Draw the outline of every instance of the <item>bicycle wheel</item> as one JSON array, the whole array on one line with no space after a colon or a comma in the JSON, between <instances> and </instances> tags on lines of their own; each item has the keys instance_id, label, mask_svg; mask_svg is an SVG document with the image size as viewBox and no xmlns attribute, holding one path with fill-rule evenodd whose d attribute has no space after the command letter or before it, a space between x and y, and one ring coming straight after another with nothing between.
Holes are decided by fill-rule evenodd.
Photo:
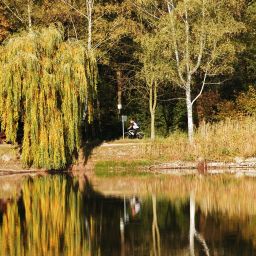
<instances>
[{"instance_id":1,"label":"bicycle wheel","mask_svg":"<svg viewBox=\"0 0 256 256\"><path fill-rule=\"evenodd\" d=\"M129 132L125 132L124 134L124 138L129 138Z\"/></svg>"},{"instance_id":2,"label":"bicycle wheel","mask_svg":"<svg viewBox=\"0 0 256 256\"><path fill-rule=\"evenodd\" d=\"M137 138L140 139L141 139L145 136L144 135L142 132L138 132L137 134Z\"/></svg>"}]
</instances>

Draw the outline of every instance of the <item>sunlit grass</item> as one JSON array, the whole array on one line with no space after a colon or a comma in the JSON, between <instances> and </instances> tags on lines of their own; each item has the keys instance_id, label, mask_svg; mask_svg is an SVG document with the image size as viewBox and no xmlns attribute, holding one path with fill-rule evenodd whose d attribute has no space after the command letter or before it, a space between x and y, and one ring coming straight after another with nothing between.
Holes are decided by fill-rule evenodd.
<instances>
[{"instance_id":1,"label":"sunlit grass","mask_svg":"<svg viewBox=\"0 0 256 256\"><path fill-rule=\"evenodd\" d=\"M196 134L196 145L197 155L199 154L205 156L209 158L220 158L229 159L235 156L239 156L246 157L256 156L256 117L244 117L239 119L233 120L229 119L225 121L211 125L207 124L200 126Z\"/></svg>"},{"instance_id":2,"label":"sunlit grass","mask_svg":"<svg viewBox=\"0 0 256 256\"><path fill-rule=\"evenodd\" d=\"M138 160L136 161L98 161L95 166L94 170L96 175L102 177L125 176L141 176L150 175L150 173L146 172L145 171L146 167L150 165L151 163L150 161L144 160Z\"/></svg>"},{"instance_id":3,"label":"sunlit grass","mask_svg":"<svg viewBox=\"0 0 256 256\"><path fill-rule=\"evenodd\" d=\"M204 123L195 131L194 144L189 144L186 132L174 132L168 137L164 138L158 137L153 141L149 139L137 140L123 140L115 141L113 142L123 144L132 142L140 145L137 149L138 158L146 160L164 161L187 160L196 160L200 157L210 160L231 161L237 156L247 158L256 156L256 117L240 117L235 120L229 119L213 124L208 124Z\"/></svg>"}]
</instances>

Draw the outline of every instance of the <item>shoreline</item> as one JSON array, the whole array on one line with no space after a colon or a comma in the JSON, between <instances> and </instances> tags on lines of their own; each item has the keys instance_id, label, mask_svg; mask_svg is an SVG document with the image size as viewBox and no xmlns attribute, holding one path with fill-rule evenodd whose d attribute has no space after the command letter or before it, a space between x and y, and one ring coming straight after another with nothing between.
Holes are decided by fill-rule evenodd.
<instances>
[{"instance_id":1,"label":"shoreline","mask_svg":"<svg viewBox=\"0 0 256 256\"><path fill-rule=\"evenodd\" d=\"M210 162L206 161L202 162L192 161L175 161L165 162L157 164L151 165L145 165L142 169L148 172L163 174L202 174L223 174L227 173L231 174L240 173L251 173L255 172L256 177L256 161L249 161L245 160L245 161L239 163L235 162L216 162L218 161ZM9 162L8 165L3 168L0 167L0 177L19 174L20 175L39 174L59 174L66 173L71 174L75 176L79 176L81 174L95 175L94 170L94 166L90 163L84 165L78 164L74 164L64 170L52 170L32 168L22 168L19 163L17 167L17 162ZM130 163L125 158L124 162ZM141 170L141 166L139 169Z\"/></svg>"},{"instance_id":2,"label":"shoreline","mask_svg":"<svg viewBox=\"0 0 256 256\"><path fill-rule=\"evenodd\" d=\"M106 161L107 168L110 163L111 168L127 166L126 167L132 166L136 171L136 167L140 171L142 170L149 173L153 173L173 175L210 174L234 174L241 175L256 176L256 157L250 157L246 158L242 156L236 156L230 161L210 160L199 157L195 160L185 161L187 160L179 160L155 159L151 159L150 155L145 150L143 147L149 143L134 142L119 141L109 143L103 142L102 144L92 148L87 156L84 155L82 149L81 149L76 163L72 164L65 169L59 171L36 168L24 168L21 163L20 156L17 150L17 146L6 144L0 144L0 177L19 175L30 175L35 174L42 175L62 173L69 173L74 176L86 175L91 176L95 175L95 165ZM123 162L125 165L121 166Z\"/></svg>"}]
</instances>

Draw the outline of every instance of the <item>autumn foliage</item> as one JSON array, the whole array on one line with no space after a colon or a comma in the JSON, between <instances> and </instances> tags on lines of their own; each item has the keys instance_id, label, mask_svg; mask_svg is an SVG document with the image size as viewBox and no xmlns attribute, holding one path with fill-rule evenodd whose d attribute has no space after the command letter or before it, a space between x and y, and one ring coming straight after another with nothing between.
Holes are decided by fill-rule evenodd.
<instances>
[{"instance_id":1,"label":"autumn foliage","mask_svg":"<svg viewBox=\"0 0 256 256\"><path fill-rule=\"evenodd\" d=\"M59 169L65 167L70 161L74 152L78 150L80 146L80 134L83 114L85 109L85 104L87 100L88 110L92 109L90 100L92 92L95 91L97 69L93 58L89 56L85 47L78 42L68 42L63 40L63 33L61 29L54 26L13 37L4 45L0 49L0 111L1 129L5 131L7 140L16 143L19 125L23 125L24 133L22 144L22 159L24 164L39 167L44 167L48 169ZM89 120L93 114L89 111Z\"/></svg>"}]
</instances>

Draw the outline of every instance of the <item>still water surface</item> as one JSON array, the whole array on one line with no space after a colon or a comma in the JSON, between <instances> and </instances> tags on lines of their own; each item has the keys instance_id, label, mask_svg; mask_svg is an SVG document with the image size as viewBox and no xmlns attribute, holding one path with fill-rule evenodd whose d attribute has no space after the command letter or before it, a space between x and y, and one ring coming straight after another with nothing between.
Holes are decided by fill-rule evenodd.
<instances>
[{"instance_id":1,"label":"still water surface","mask_svg":"<svg viewBox=\"0 0 256 256\"><path fill-rule=\"evenodd\" d=\"M255 203L256 180L245 178L240 179L228 178L189 178L179 177L149 178L129 178L120 180L106 179L104 181L96 180L97 186L91 183L84 177L78 179L62 175L55 175L23 181L21 196L17 199L10 200L0 208L0 256L15 255L48 255L67 255L132 256L203 255L256 255L256 216ZM121 188L118 193L107 194L100 190L107 187L115 188L115 184Z\"/></svg>"}]
</instances>

